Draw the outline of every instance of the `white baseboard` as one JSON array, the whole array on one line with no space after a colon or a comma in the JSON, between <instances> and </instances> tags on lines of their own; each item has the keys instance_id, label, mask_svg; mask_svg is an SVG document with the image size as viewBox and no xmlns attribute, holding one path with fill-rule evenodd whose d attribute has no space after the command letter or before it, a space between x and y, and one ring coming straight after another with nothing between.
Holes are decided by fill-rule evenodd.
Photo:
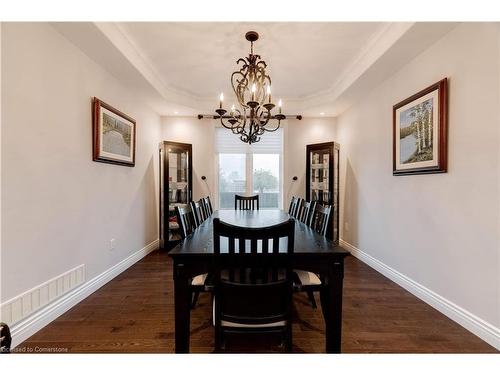
<instances>
[{"instance_id":1,"label":"white baseboard","mask_svg":"<svg viewBox=\"0 0 500 375\"><path fill-rule=\"evenodd\" d=\"M59 298L53 301L33 314L18 322L11 327L12 343L12 348L17 346L68 310L73 307L94 292L138 261L154 250L158 248L159 240L157 239L102 273Z\"/></svg>"},{"instance_id":2,"label":"white baseboard","mask_svg":"<svg viewBox=\"0 0 500 375\"><path fill-rule=\"evenodd\" d=\"M500 328L494 326L468 311L399 272L345 241L341 239L339 244L349 251L354 256L393 281L417 297L433 307L477 336L500 351Z\"/></svg>"}]
</instances>

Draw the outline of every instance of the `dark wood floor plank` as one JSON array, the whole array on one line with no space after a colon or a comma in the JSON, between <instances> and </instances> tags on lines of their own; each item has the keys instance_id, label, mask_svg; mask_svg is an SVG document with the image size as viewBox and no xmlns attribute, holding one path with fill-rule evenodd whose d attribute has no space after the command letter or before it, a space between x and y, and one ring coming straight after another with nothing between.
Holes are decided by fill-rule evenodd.
<instances>
[{"instance_id":1,"label":"dark wood floor plank","mask_svg":"<svg viewBox=\"0 0 500 375\"><path fill-rule=\"evenodd\" d=\"M172 263L166 253L155 251L107 284L23 343L18 347L21 352L37 348L64 348L73 353L174 353L174 320ZM498 353L495 349L408 292L353 257L346 258L344 288L342 352L347 353ZM297 353L323 353L325 345L325 328L320 309L311 309L306 294L296 294L294 298L293 351ZM210 319L211 309L210 296L204 292L191 316L191 353L213 353L213 330ZM283 352L278 337L229 337L228 348L231 352Z\"/></svg>"}]
</instances>

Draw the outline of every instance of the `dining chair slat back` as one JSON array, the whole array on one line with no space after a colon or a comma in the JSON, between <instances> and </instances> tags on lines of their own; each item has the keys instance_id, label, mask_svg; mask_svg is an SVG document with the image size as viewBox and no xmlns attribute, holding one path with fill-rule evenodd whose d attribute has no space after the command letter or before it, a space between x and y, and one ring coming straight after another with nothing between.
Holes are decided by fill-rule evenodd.
<instances>
[{"instance_id":1,"label":"dining chair slat back","mask_svg":"<svg viewBox=\"0 0 500 375\"><path fill-rule=\"evenodd\" d=\"M225 333L229 331L233 332L278 331L284 333L285 349L291 351L291 319L293 282L292 259L294 247L295 222L292 218L281 224L264 228L237 227L223 222L218 218L213 218L213 234L215 262L214 283L214 318L216 351L221 349ZM227 248L227 252L220 249Z\"/></svg>"},{"instance_id":2,"label":"dining chair slat back","mask_svg":"<svg viewBox=\"0 0 500 375\"><path fill-rule=\"evenodd\" d=\"M184 238L191 234L195 229L197 227L195 217L190 205L184 206L175 206L175 210L177 218L178 223L181 230L181 234L182 238Z\"/></svg>"},{"instance_id":3,"label":"dining chair slat back","mask_svg":"<svg viewBox=\"0 0 500 375\"><path fill-rule=\"evenodd\" d=\"M299 209L300 199L301 198L296 197L292 197L292 199L291 199L288 211L288 214L292 217L296 218L298 207Z\"/></svg>"},{"instance_id":4,"label":"dining chair slat back","mask_svg":"<svg viewBox=\"0 0 500 375\"><path fill-rule=\"evenodd\" d=\"M299 208L297 212L297 216L298 220L307 225L310 226L313 215L316 202L315 201L311 202L308 202L304 200L301 200Z\"/></svg>"},{"instance_id":5,"label":"dining chair slat back","mask_svg":"<svg viewBox=\"0 0 500 375\"><path fill-rule=\"evenodd\" d=\"M195 217L196 227L200 226L205 220L206 219L204 206L202 198L198 201L192 201L190 202L191 208Z\"/></svg>"},{"instance_id":6,"label":"dining chair slat back","mask_svg":"<svg viewBox=\"0 0 500 375\"><path fill-rule=\"evenodd\" d=\"M235 210L255 210L255 209L259 210L259 195L249 196L241 196L236 194L235 197Z\"/></svg>"},{"instance_id":7,"label":"dining chair slat back","mask_svg":"<svg viewBox=\"0 0 500 375\"><path fill-rule=\"evenodd\" d=\"M213 211L212 205L211 203L210 196L209 196L202 198L202 199L205 211L205 217L207 218L212 215Z\"/></svg>"},{"instance_id":8,"label":"dining chair slat back","mask_svg":"<svg viewBox=\"0 0 500 375\"><path fill-rule=\"evenodd\" d=\"M320 204L316 204L311 219L311 228L323 236L325 236L327 231L331 212L331 206L324 206Z\"/></svg>"}]
</instances>

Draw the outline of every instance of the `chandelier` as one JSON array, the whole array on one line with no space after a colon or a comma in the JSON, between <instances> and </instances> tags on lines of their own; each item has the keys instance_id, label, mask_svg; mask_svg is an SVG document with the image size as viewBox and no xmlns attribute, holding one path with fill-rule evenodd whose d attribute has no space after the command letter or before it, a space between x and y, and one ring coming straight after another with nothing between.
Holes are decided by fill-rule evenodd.
<instances>
[{"instance_id":1,"label":"chandelier","mask_svg":"<svg viewBox=\"0 0 500 375\"><path fill-rule=\"evenodd\" d=\"M214 111L218 114L214 118L219 118L222 126L230 130L235 134L240 136L241 141L250 144L260 141L260 136L267 132L274 132L279 128L282 120L287 118L282 112L282 103L281 98L278 103L278 113L273 115L271 112L276 106L272 101L271 90L271 78L266 72L267 65L265 61L261 59L260 55L254 54L253 48L253 44L259 37L258 33L254 31L250 31L245 34L245 38L251 43L250 50L250 54L245 58L239 58L236 63L240 69L233 72L231 76L231 83L238 103L237 107L233 104L229 112L223 108L224 94L220 93L220 101L219 108Z\"/></svg>"}]
</instances>

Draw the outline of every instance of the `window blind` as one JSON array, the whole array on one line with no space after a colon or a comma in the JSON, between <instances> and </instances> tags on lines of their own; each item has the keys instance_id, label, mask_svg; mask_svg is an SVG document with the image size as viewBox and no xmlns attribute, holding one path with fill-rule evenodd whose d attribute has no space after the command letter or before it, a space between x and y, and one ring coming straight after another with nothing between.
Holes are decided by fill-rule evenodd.
<instances>
[{"instance_id":1,"label":"window blind","mask_svg":"<svg viewBox=\"0 0 500 375\"><path fill-rule=\"evenodd\" d=\"M215 150L217 153L260 154L271 154L282 153L283 145L283 129L281 128L273 132L267 132L262 135L260 141L250 145L241 141L239 135L231 133L231 130L223 128L216 128L216 139Z\"/></svg>"}]
</instances>

